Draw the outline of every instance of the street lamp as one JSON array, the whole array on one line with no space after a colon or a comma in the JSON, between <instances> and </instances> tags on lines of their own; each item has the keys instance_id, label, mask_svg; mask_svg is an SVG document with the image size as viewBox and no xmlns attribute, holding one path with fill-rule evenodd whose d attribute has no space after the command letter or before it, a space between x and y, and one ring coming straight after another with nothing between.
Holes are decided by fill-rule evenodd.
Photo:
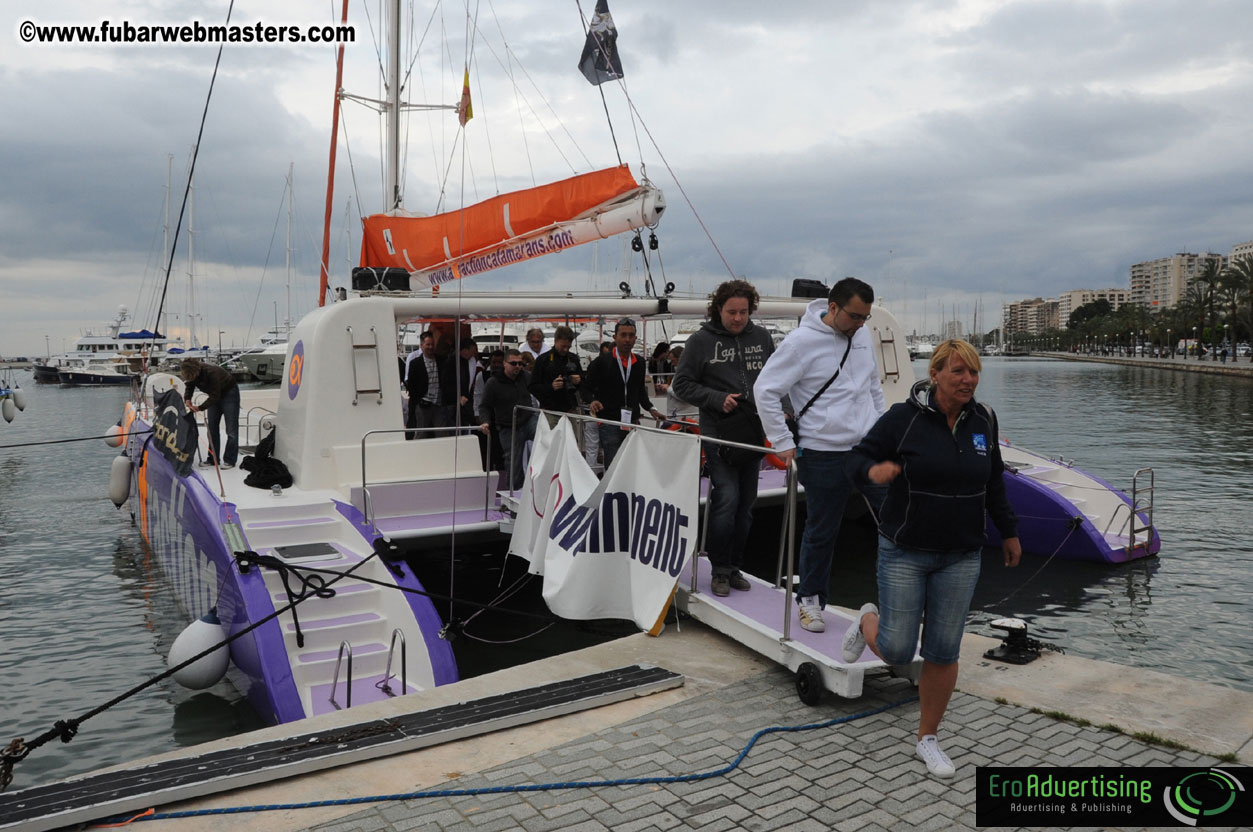
<instances>
[{"instance_id":1,"label":"street lamp","mask_svg":"<svg viewBox=\"0 0 1253 832\"><path fill-rule=\"evenodd\" d=\"M1193 329L1194 339L1193 337L1194 347L1198 360L1202 359L1201 358L1201 352L1199 343L1198 332L1198 327L1194 326Z\"/></svg>"},{"instance_id":2,"label":"street lamp","mask_svg":"<svg viewBox=\"0 0 1253 832\"><path fill-rule=\"evenodd\" d=\"M220 357L222 350L222 336L225 332L219 329L218 334L219 346L218 353Z\"/></svg>"},{"instance_id":3,"label":"street lamp","mask_svg":"<svg viewBox=\"0 0 1253 832\"><path fill-rule=\"evenodd\" d=\"M1229 324L1224 324L1224 340L1225 348L1234 357L1234 349L1229 340ZM1226 359L1224 358L1224 364Z\"/></svg>"},{"instance_id":4,"label":"street lamp","mask_svg":"<svg viewBox=\"0 0 1253 832\"><path fill-rule=\"evenodd\" d=\"M50 364L50 339L49 341L50 336L46 334L45 336L46 352L47 357Z\"/></svg>"},{"instance_id":5,"label":"street lamp","mask_svg":"<svg viewBox=\"0 0 1253 832\"><path fill-rule=\"evenodd\" d=\"M1167 358L1174 358L1174 348L1171 339L1171 334L1172 330L1168 327L1166 330L1166 338Z\"/></svg>"}]
</instances>

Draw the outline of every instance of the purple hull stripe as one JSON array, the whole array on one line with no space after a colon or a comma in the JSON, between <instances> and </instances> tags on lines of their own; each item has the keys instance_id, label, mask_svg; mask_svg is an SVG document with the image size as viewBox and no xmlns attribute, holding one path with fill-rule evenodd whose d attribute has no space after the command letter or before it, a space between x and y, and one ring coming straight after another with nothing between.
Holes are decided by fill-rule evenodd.
<instances>
[{"instance_id":1,"label":"purple hull stripe","mask_svg":"<svg viewBox=\"0 0 1253 832\"><path fill-rule=\"evenodd\" d=\"M367 612L344 616L311 620L301 620L300 629L307 631L317 630L340 626L345 626L358 623L381 620L381 616L376 613ZM296 632L295 622L284 625L287 632Z\"/></svg>"},{"instance_id":2,"label":"purple hull stripe","mask_svg":"<svg viewBox=\"0 0 1253 832\"><path fill-rule=\"evenodd\" d=\"M699 562L698 589L701 594L701 602L731 610L782 635L785 592L751 576L746 575L752 584L752 590L745 592L732 590L730 596L720 597L711 594L711 564L703 557ZM789 600L787 604L788 613L791 619L790 638L838 663L843 663L841 641L846 630L853 622L831 611L825 613L826 632L814 633L802 628L799 621L799 608L795 602ZM679 580L681 587L690 587L690 561ZM879 662L878 658L866 648L858 662Z\"/></svg>"}]
</instances>

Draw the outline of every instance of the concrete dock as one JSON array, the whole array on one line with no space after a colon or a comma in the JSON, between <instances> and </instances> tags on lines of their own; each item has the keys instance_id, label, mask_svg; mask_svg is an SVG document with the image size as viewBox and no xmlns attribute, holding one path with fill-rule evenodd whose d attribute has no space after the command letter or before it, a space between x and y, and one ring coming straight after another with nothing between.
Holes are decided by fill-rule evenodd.
<instances>
[{"instance_id":1,"label":"concrete dock","mask_svg":"<svg viewBox=\"0 0 1253 832\"><path fill-rule=\"evenodd\" d=\"M981 658L996 641L970 634L964 640L961 676L943 727L941 741L959 769L956 779L931 778L912 750L919 709L916 700L872 716L816 730L765 735L733 772L704 781L411 800L145 822L152 830L220 830L226 824L250 830L564 830L740 829L847 830L973 828L976 766L1211 765L1223 754L1235 754L1239 764L1253 764L1253 693L1118 665L1048 652L1028 667L1005 665ZM638 635L405 698L318 718L316 728L448 704L633 663L656 664L685 675L685 686L596 709L426 749L157 808L167 811L289 803L444 789L691 774L718 769L732 762L755 733L766 727L814 724L913 698L909 682L886 675L868 677L862 698L844 701L828 694L816 708L803 705L794 692L793 675L690 619L678 633L672 623L659 639ZM310 731L313 719L152 758L165 759ZM1193 750L1177 750L1130 736L1141 731Z\"/></svg>"},{"instance_id":2,"label":"concrete dock","mask_svg":"<svg viewBox=\"0 0 1253 832\"><path fill-rule=\"evenodd\" d=\"M1212 360L1209 356L1199 360L1195 357L1176 356L1172 358L1159 358L1143 356L1122 356L1074 353L1059 351L1039 351L1031 353L1031 357L1050 358L1078 362L1112 364L1126 366L1167 370L1253 379L1253 364L1245 357L1240 357L1238 361L1229 357L1226 362Z\"/></svg>"}]
</instances>

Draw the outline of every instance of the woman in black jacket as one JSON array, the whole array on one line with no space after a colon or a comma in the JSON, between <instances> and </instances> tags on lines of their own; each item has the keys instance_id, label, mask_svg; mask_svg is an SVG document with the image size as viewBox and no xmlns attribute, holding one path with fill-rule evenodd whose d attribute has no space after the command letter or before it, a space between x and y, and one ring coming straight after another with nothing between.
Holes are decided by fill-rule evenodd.
<instances>
[{"instance_id":1,"label":"woman in black jacket","mask_svg":"<svg viewBox=\"0 0 1253 832\"><path fill-rule=\"evenodd\" d=\"M936 734L956 683L964 624L979 574L985 536L985 511L1002 536L1005 566L1017 566L1021 555L1015 516L1006 497L996 418L991 409L973 400L982 364L972 345L962 340L948 340L936 347L929 365L930 382L916 384L909 400L891 407L852 451L850 471L862 482L890 485L879 519L878 586L882 614L873 603L863 604L857 624L847 630L842 644L844 661L855 662L867 646L888 665L910 664L922 627L919 731L917 752L935 777L953 777L956 769L939 746Z\"/></svg>"}]
</instances>

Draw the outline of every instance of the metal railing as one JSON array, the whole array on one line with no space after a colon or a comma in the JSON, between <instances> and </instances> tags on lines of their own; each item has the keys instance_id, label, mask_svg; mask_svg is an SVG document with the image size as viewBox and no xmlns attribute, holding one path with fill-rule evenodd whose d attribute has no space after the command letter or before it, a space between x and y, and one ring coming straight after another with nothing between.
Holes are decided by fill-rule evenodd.
<instances>
[{"instance_id":1,"label":"metal railing","mask_svg":"<svg viewBox=\"0 0 1253 832\"><path fill-rule=\"evenodd\" d=\"M351 708L353 672L353 660L351 644L345 640L340 644L332 685L330 692L329 701L336 709ZM346 651L347 654L346 704L341 707L337 702L335 696L337 688L341 665Z\"/></svg>"},{"instance_id":2,"label":"metal railing","mask_svg":"<svg viewBox=\"0 0 1253 832\"><path fill-rule=\"evenodd\" d=\"M400 695L407 694L407 649L404 635L399 627L392 630L384 676L381 686L381 690L390 696L396 696L391 687L390 683L392 676L391 670L393 657L397 639L400 641L401 671L400 682L401 680Z\"/></svg>"}]
</instances>

